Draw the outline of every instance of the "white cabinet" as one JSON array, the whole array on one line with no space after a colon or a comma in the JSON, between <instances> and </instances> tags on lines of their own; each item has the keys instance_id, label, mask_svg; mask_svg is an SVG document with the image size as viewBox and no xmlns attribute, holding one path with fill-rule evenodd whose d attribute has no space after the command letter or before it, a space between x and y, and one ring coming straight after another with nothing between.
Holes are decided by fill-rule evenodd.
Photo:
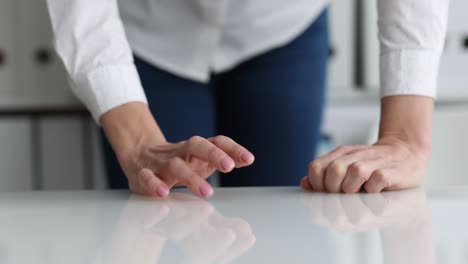
<instances>
[{"instance_id":1,"label":"white cabinet","mask_svg":"<svg viewBox=\"0 0 468 264\"><path fill-rule=\"evenodd\" d=\"M23 109L53 109L57 107L63 108L80 106L78 102L72 94L68 86L67 76L59 57L55 54L53 46L53 36L45 0L0 0L0 112ZM83 122L81 117L66 116L62 118L42 118L34 120L24 116L4 119L0 119L0 191L8 191L28 190L34 188L61 189L76 189L92 186L103 186L105 182L90 178L95 173L89 173L85 177L85 172L103 172L93 167L87 168L84 164L85 150L93 151L91 142L83 142Z\"/></svg>"},{"instance_id":2,"label":"white cabinet","mask_svg":"<svg viewBox=\"0 0 468 264\"><path fill-rule=\"evenodd\" d=\"M4 42L8 42L6 46L11 46L15 49L8 52L8 61L15 62L7 68L15 74L9 74L10 81L0 81L0 88L5 85L0 101L0 108L36 107L75 106L79 104L68 87L68 82L64 68L60 60L54 51L50 21L45 0L0 0L0 38Z\"/></svg>"},{"instance_id":3,"label":"white cabinet","mask_svg":"<svg viewBox=\"0 0 468 264\"><path fill-rule=\"evenodd\" d=\"M105 189L107 185L105 176L104 161L101 151L100 135L92 120L87 118L76 116L68 116L64 117L50 117L38 119L24 118L6 118L0 119L0 191L23 191L35 189L60 190L67 189Z\"/></svg>"},{"instance_id":4,"label":"white cabinet","mask_svg":"<svg viewBox=\"0 0 468 264\"><path fill-rule=\"evenodd\" d=\"M33 184L32 171L30 123L27 119L0 119L0 191L13 191L30 190Z\"/></svg>"},{"instance_id":5,"label":"white cabinet","mask_svg":"<svg viewBox=\"0 0 468 264\"><path fill-rule=\"evenodd\" d=\"M45 189L76 189L91 188L104 189L106 186L105 172L103 166L104 162L101 152L100 136L92 120L81 118L83 117L61 117L59 118L45 118L41 121L40 128L41 140L42 186Z\"/></svg>"},{"instance_id":6,"label":"white cabinet","mask_svg":"<svg viewBox=\"0 0 468 264\"><path fill-rule=\"evenodd\" d=\"M82 137L81 118L43 118L40 124L41 146L40 160L42 169L40 173L42 180L42 187L45 189L80 189L85 187L84 176L83 146Z\"/></svg>"}]
</instances>

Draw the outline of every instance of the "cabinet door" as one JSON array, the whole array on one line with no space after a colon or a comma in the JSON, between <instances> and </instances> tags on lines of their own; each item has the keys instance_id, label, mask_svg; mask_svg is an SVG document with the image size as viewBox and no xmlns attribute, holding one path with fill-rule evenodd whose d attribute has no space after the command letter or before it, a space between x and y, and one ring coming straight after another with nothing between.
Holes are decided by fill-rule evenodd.
<instances>
[{"instance_id":1,"label":"cabinet door","mask_svg":"<svg viewBox=\"0 0 468 264\"><path fill-rule=\"evenodd\" d=\"M0 191L20 191L31 190L32 184L31 144L30 124L27 119L0 119Z\"/></svg>"},{"instance_id":2,"label":"cabinet door","mask_svg":"<svg viewBox=\"0 0 468 264\"><path fill-rule=\"evenodd\" d=\"M85 187L83 155L83 147L86 142L82 142L82 128L80 118L74 118L69 117L65 118L43 118L40 125L41 140L42 152L41 150L42 178L42 187L45 189L81 189Z\"/></svg>"},{"instance_id":3,"label":"cabinet door","mask_svg":"<svg viewBox=\"0 0 468 264\"><path fill-rule=\"evenodd\" d=\"M355 12L354 1L331 0L330 3L329 11L330 35L330 55L328 81L329 92L331 95L335 94L340 95L346 94L354 89L354 54Z\"/></svg>"},{"instance_id":4,"label":"cabinet door","mask_svg":"<svg viewBox=\"0 0 468 264\"><path fill-rule=\"evenodd\" d=\"M28 105L39 106L66 106L72 104L77 104L70 90L65 70L61 61L54 51L53 42L53 37L46 2L45 0L15 0L15 7L19 15L15 23L16 33L15 42L19 49L18 56L21 63L21 68L20 70L25 78L18 79L18 85L21 92L21 101Z\"/></svg>"}]
</instances>

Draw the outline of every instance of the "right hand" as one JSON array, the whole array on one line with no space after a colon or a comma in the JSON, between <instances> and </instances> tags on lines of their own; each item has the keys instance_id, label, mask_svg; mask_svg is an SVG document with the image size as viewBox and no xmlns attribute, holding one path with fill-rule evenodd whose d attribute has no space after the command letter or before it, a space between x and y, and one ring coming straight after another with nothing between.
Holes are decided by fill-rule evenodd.
<instances>
[{"instance_id":1,"label":"right hand","mask_svg":"<svg viewBox=\"0 0 468 264\"><path fill-rule=\"evenodd\" d=\"M182 185L187 187L195 194L201 197L210 197L214 192L213 188L206 180L216 169L226 174L234 169L251 165L255 157L246 149L229 138L224 136L218 136L206 139L201 137L195 136L185 141L174 143L167 142L146 105L142 103L129 103L110 110L101 117L101 122L107 137L112 146L122 168L127 177L131 191L145 195L164 197L168 195L171 188L176 185Z\"/></svg>"}]
</instances>

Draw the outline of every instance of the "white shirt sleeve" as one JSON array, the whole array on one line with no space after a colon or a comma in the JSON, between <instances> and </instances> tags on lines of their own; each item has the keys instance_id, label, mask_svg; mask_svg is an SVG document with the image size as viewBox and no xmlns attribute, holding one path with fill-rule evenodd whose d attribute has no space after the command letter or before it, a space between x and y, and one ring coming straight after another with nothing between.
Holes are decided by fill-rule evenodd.
<instances>
[{"instance_id":1,"label":"white shirt sleeve","mask_svg":"<svg viewBox=\"0 0 468 264\"><path fill-rule=\"evenodd\" d=\"M449 0L379 0L378 5L379 21L378 19L380 47L380 74L381 96L400 95L407 94L428 96L435 97L436 93L437 78L440 58L443 49L447 24L449 4Z\"/></svg>"},{"instance_id":2,"label":"white shirt sleeve","mask_svg":"<svg viewBox=\"0 0 468 264\"><path fill-rule=\"evenodd\" d=\"M55 46L72 80L72 90L84 103L91 112L94 118L98 123L101 115L113 108L132 101L147 102L133 59L132 51L126 37L120 16L116 0L47 0L53 29L55 36Z\"/></svg>"}]
</instances>

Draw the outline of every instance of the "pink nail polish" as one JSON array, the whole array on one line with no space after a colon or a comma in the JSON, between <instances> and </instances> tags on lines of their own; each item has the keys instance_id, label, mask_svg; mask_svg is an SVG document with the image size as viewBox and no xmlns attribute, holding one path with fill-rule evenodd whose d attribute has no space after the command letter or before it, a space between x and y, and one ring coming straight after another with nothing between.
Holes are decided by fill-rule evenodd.
<instances>
[{"instance_id":1,"label":"pink nail polish","mask_svg":"<svg viewBox=\"0 0 468 264\"><path fill-rule=\"evenodd\" d=\"M233 161L231 160L232 159L226 158L222 160L221 163L222 168L226 171L229 171L233 169L235 165Z\"/></svg>"},{"instance_id":2,"label":"pink nail polish","mask_svg":"<svg viewBox=\"0 0 468 264\"><path fill-rule=\"evenodd\" d=\"M164 197L168 195L169 194L169 190L163 186L158 186L156 191L157 191L158 194L162 197Z\"/></svg>"},{"instance_id":3,"label":"pink nail polish","mask_svg":"<svg viewBox=\"0 0 468 264\"><path fill-rule=\"evenodd\" d=\"M254 157L251 153L247 152L243 152L245 153L241 154L241 158L244 162L249 164L253 162L254 161Z\"/></svg>"},{"instance_id":4,"label":"pink nail polish","mask_svg":"<svg viewBox=\"0 0 468 264\"><path fill-rule=\"evenodd\" d=\"M209 184L206 182L205 182L201 184L199 188L200 192L203 196L208 198L209 197L213 195L214 191L210 184Z\"/></svg>"}]
</instances>

